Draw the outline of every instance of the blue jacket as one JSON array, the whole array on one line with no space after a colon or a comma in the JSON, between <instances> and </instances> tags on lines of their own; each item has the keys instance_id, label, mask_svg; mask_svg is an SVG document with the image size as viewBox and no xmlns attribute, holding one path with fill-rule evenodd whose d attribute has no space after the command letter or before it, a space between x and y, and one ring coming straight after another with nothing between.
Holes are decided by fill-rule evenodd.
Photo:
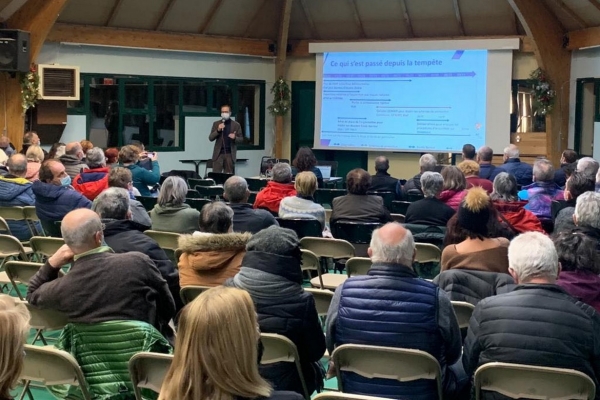
<instances>
[{"instance_id":1,"label":"blue jacket","mask_svg":"<svg viewBox=\"0 0 600 400\"><path fill-rule=\"evenodd\" d=\"M532 166L526 163L521 162L519 158L510 158L503 164L502 169L510 174L515 176L518 185L525 186L532 184L532 178L533 170Z\"/></svg>"},{"instance_id":2,"label":"blue jacket","mask_svg":"<svg viewBox=\"0 0 600 400\"><path fill-rule=\"evenodd\" d=\"M444 380L447 375L445 368L459 360L462 346L460 330L449 299L435 284L419 278L413 270L401 265L374 263L366 276L352 277L336 290L327 318L327 333L326 337L329 351L332 352L334 346L346 344L358 344L417 349L425 351L434 356L440 363ZM436 397L437 390L434 382L430 380L422 380L406 383L377 378L369 379L350 372L342 375L344 392L399 399L409 397L415 400L424 400Z\"/></svg>"},{"instance_id":3,"label":"blue jacket","mask_svg":"<svg viewBox=\"0 0 600 400\"><path fill-rule=\"evenodd\" d=\"M33 206L35 202L35 197L32 190L32 183L26 179L10 175L0 176L0 206L4 207L17 206L23 207L26 206ZM9 227L13 236L17 237L20 241L28 241L31 237L31 232L26 221L7 221Z\"/></svg>"},{"instance_id":4,"label":"blue jacket","mask_svg":"<svg viewBox=\"0 0 600 400\"><path fill-rule=\"evenodd\" d=\"M80 208L91 208L92 202L86 198L81 194L70 187L59 186L38 181L33 182L33 192L35 195L35 205L38 217L42 220L47 221L61 221L66 214L73 210Z\"/></svg>"},{"instance_id":5,"label":"blue jacket","mask_svg":"<svg viewBox=\"0 0 600 400\"><path fill-rule=\"evenodd\" d=\"M529 202L524 208L530 211L540 219L551 219L552 217L551 209L552 201L557 200L564 200L564 193L554 181L549 182L536 182L523 188L518 194L519 199L527 201Z\"/></svg>"},{"instance_id":6,"label":"blue jacket","mask_svg":"<svg viewBox=\"0 0 600 400\"><path fill-rule=\"evenodd\" d=\"M480 164L480 168L479 177L485 179L489 180L493 182L496 176L502 172L507 172L501 167L495 166L491 164Z\"/></svg>"},{"instance_id":7,"label":"blue jacket","mask_svg":"<svg viewBox=\"0 0 600 400\"><path fill-rule=\"evenodd\" d=\"M132 173L133 186L139 190L141 196L152 196L148 186L152 186L160 182L160 169L159 165L157 161L152 161L152 170L150 171L136 164L132 165L126 166Z\"/></svg>"}]
</instances>

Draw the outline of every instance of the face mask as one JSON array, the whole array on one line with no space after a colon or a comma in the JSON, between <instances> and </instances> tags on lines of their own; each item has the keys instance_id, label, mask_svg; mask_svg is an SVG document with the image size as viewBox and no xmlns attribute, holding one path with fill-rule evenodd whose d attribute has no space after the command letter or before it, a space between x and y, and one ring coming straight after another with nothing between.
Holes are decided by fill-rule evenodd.
<instances>
[{"instance_id":1,"label":"face mask","mask_svg":"<svg viewBox=\"0 0 600 400\"><path fill-rule=\"evenodd\" d=\"M71 177L68 175L63 178L61 178L60 183L61 181L61 186L69 186L71 183Z\"/></svg>"},{"instance_id":2,"label":"face mask","mask_svg":"<svg viewBox=\"0 0 600 400\"><path fill-rule=\"evenodd\" d=\"M221 117L226 120L229 120L230 118L230 113L224 112L225 113L221 113Z\"/></svg>"}]
</instances>

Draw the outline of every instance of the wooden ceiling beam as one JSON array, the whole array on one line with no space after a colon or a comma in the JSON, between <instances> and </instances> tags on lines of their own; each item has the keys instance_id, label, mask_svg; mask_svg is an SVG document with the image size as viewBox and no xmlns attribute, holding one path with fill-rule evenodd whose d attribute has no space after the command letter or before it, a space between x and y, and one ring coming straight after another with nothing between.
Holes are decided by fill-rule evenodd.
<instances>
[{"instance_id":1,"label":"wooden ceiling beam","mask_svg":"<svg viewBox=\"0 0 600 400\"><path fill-rule=\"evenodd\" d=\"M415 37L413 28L412 24L408 10L406 3L406 0L399 0L402 9L405 22L407 27L408 33L410 38L414 38Z\"/></svg>"},{"instance_id":2,"label":"wooden ceiling beam","mask_svg":"<svg viewBox=\"0 0 600 400\"><path fill-rule=\"evenodd\" d=\"M123 0L115 0L115 2L110 12L108 17L105 22L104 26L108 27L109 26L113 23L123 3Z\"/></svg>"},{"instance_id":3,"label":"wooden ceiling beam","mask_svg":"<svg viewBox=\"0 0 600 400\"><path fill-rule=\"evenodd\" d=\"M269 0L263 0L262 4L257 8L256 12L255 12L246 28L245 33L244 31L243 37L249 37L251 32L252 28L262 13L265 6Z\"/></svg>"},{"instance_id":4,"label":"wooden ceiling beam","mask_svg":"<svg viewBox=\"0 0 600 400\"><path fill-rule=\"evenodd\" d=\"M3 22L7 20L26 3L27 0L10 0L0 11L0 22Z\"/></svg>"},{"instance_id":5,"label":"wooden ceiling beam","mask_svg":"<svg viewBox=\"0 0 600 400\"><path fill-rule=\"evenodd\" d=\"M600 1L598 0L588 0L590 3L600 11Z\"/></svg>"},{"instance_id":6,"label":"wooden ceiling beam","mask_svg":"<svg viewBox=\"0 0 600 400\"><path fill-rule=\"evenodd\" d=\"M149 49L230 54L266 57L274 57L273 53L269 51L269 46L274 41L261 39L249 39L193 34L171 33L156 31L99 27L84 25L57 23L48 36L47 41L52 42L67 43Z\"/></svg>"},{"instance_id":7,"label":"wooden ceiling beam","mask_svg":"<svg viewBox=\"0 0 600 400\"><path fill-rule=\"evenodd\" d=\"M587 23L576 13L569 7L565 4L563 0L555 0L558 5L562 11L566 14L578 24L581 28L585 28L588 27Z\"/></svg>"},{"instance_id":8,"label":"wooden ceiling beam","mask_svg":"<svg viewBox=\"0 0 600 400\"><path fill-rule=\"evenodd\" d=\"M459 0L453 0L453 4L455 15L459 28L460 34L464 36L465 36L465 31L461 13L459 2Z\"/></svg>"},{"instance_id":9,"label":"wooden ceiling beam","mask_svg":"<svg viewBox=\"0 0 600 400\"><path fill-rule=\"evenodd\" d=\"M360 38L366 38L367 36L365 32L358 8L356 0L349 0L352 10L353 17L357 25L359 32L359 34Z\"/></svg>"},{"instance_id":10,"label":"wooden ceiling beam","mask_svg":"<svg viewBox=\"0 0 600 400\"><path fill-rule=\"evenodd\" d=\"M214 18L216 14L220 8L223 2L223 0L215 0L212 5L203 22L198 31L199 34L205 34L210 25L214 19Z\"/></svg>"},{"instance_id":11,"label":"wooden ceiling beam","mask_svg":"<svg viewBox=\"0 0 600 400\"><path fill-rule=\"evenodd\" d=\"M309 26L313 39L319 40L320 39L320 35L317 29L309 9L307 4L307 0L300 0L301 7L305 16L307 22Z\"/></svg>"},{"instance_id":12,"label":"wooden ceiling beam","mask_svg":"<svg viewBox=\"0 0 600 400\"><path fill-rule=\"evenodd\" d=\"M567 50L576 50L584 48L595 47L600 46L600 27L592 27L590 28L574 31L567 33L568 42L567 45Z\"/></svg>"},{"instance_id":13,"label":"wooden ceiling beam","mask_svg":"<svg viewBox=\"0 0 600 400\"><path fill-rule=\"evenodd\" d=\"M166 0L163 7L160 12L157 20L154 27L154 30L157 31L161 29L164 22L169 13L177 0Z\"/></svg>"}]
</instances>

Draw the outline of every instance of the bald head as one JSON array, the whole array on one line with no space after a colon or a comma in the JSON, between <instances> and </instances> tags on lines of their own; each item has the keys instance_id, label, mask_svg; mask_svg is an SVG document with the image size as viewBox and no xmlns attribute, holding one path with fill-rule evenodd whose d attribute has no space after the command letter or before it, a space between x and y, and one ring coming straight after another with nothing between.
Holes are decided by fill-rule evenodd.
<instances>
[{"instance_id":1,"label":"bald head","mask_svg":"<svg viewBox=\"0 0 600 400\"><path fill-rule=\"evenodd\" d=\"M6 136L0 136L0 148L5 148L9 146L10 142L9 143L9 138Z\"/></svg>"},{"instance_id":2,"label":"bald head","mask_svg":"<svg viewBox=\"0 0 600 400\"><path fill-rule=\"evenodd\" d=\"M240 176L232 176L225 181L224 188L224 195L225 199L232 203L246 203L250 194L246 180Z\"/></svg>"},{"instance_id":3,"label":"bald head","mask_svg":"<svg viewBox=\"0 0 600 400\"><path fill-rule=\"evenodd\" d=\"M477 157L477 162L482 163L482 162L487 163L492 161L493 157L493 150L491 147L487 146L483 146L478 150Z\"/></svg>"},{"instance_id":4,"label":"bald head","mask_svg":"<svg viewBox=\"0 0 600 400\"><path fill-rule=\"evenodd\" d=\"M384 156L378 156L375 160L375 168L376 172L387 172L389 168L389 160Z\"/></svg>"},{"instance_id":5,"label":"bald head","mask_svg":"<svg viewBox=\"0 0 600 400\"><path fill-rule=\"evenodd\" d=\"M21 154L13 154L8 160L6 164L10 174L19 177L25 177L27 172L27 160L25 155Z\"/></svg>"},{"instance_id":6,"label":"bald head","mask_svg":"<svg viewBox=\"0 0 600 400\"><path fill-rule=\"evenodd\" d=\"M370 257L374 263L389 263L398 264L412 268L412 264L414 260L415 252L415 247L413 237L411 232L398 223L389 223L380 228L373 231L372 237L368 251Z\"/></svg>"},{"instance_id":7,"label":"bald head","mask_svg":"<svg viewBox=\"0 0 600 400\"><path fill-rule=\"evenodd\" d=\"M61 230L62 236L65 242L71 249L75 255L83 253L101 246L103 239L102 224L100 218L96 213L89 209L77 209L68 213L63 219L61 225Z\"/></svg>"},{"instance_id":8,"label":"bald head","mask_svg":"<svg viewBox=\"0 0 600 400\"><path fill-rule=\"evenodd\" d=\"M77 156L79 160L83 159L84 155L82 147L80 143L81 142L71 142L66 145L65 150L65 154L70 155Z\"/></svg>"}]
</instances>

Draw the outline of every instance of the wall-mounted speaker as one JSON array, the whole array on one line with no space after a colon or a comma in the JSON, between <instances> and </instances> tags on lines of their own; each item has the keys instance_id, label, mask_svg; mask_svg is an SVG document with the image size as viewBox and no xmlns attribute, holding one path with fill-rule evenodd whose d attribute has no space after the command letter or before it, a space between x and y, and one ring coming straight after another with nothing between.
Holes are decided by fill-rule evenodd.
<instances>
[{"instance_id":1,"label":"wall-mounted speaker","mask_svg":"<svg viewBox=\"0 0 600 400\"><path fill-rule=\"evenodd\" d=\"M30 36L29 32L17 30L10 30L0 30L0 71L9 72L28 72L30 67Z\"/></svg>"}]
</instances>

